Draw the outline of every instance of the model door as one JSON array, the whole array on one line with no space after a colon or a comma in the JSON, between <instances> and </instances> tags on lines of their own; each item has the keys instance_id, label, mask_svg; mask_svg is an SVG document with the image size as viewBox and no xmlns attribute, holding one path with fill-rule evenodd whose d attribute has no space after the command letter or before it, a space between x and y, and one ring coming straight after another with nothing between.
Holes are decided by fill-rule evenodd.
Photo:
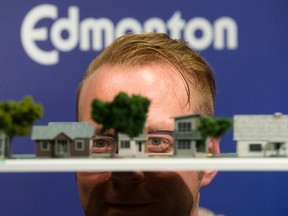
<instances>
[{"instance_id":1,"label":"model door","mask_svg":"<svg viewBox=\"0 0 288 216\"><path fill-rule=\"evenodd\" d=\"M68 157L68 140L58 140L57 145L57 151L56 155L58 155L58 157Z\"/></svg>"},{"instance_id":2,"label":"model door","mask_svg":"<svg viewBox=\"0 0 288 216\"><path fill-rule=\"evenodd\" d=\"M135 156L138 157L136 156L143 157L145 154L145 141L136 141L136 147L135 151L136 149Z\"/></svg>"},{"instance_id":3,"label":"model door","mask_svg":"<svg viewBox=\"0 0 288 216\"><path fill-rule=\"evenodd\" d=\"M272 157L284 157L286 156L286 152L285 143L283 142L271 142L269 143L268 144L268 149L266 151L265 156Z\"/></svg>"}]
</instances>

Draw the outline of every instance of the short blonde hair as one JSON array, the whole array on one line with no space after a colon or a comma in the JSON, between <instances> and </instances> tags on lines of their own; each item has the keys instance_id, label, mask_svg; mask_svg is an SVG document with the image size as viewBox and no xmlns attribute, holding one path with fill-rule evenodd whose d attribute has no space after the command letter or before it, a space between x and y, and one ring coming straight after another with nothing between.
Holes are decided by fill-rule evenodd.
<instances>
[{"instance_id":1,"label":"short blonde hair","mask_svg":"<svg viewBox=\"0 0 288 216\"><path fill-rule=\"evenodd\" d=\"M215 83L215 79L212 70L202 57L192 49L184 42L180 40L176 40L169 38L166 34L160 33L143 33L139 34L127 34L118 38L91 62L81 82L78 90L77 109L78 111L78 104L80 92L84 82L100 67L103 65L112 65L139 66L154 63L164 63L169 64L177 70L184 80L187 94L187 102L190 107L191 93L191 87L196 89L198 93L198 100L196 106L197 112L203 115L213 115L214 111L215 95L216 88Z\"/></svg>"}]
</instances>

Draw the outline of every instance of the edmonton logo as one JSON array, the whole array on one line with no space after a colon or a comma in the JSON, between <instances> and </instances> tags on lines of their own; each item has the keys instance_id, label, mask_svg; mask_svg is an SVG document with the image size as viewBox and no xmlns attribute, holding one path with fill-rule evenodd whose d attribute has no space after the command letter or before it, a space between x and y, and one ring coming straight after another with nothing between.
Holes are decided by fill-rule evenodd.
<instances>
[{"instance_id":1,"label":"edmonton logo","mask_svg":"<svg viewBox=\"0 0 288 216\"><path fill-rule=\"evenodd\" d=\"M34 61L43 65L54 65L60 62L60 52L69 52L77 48L81 51L100 51L113 41L116 38L128 32L161 32L166 33L173 38L182 38L190 44L195 50L203 50L212 47L216 50L235 50L238 46L238 27L236 21L230 17L220 17L212 22L203 17L195 17L188 20L184 20L180 11L175 11L170 18L166 21L158 17L150 17L142 23L135 18L126 17L115 23L110 19L105 17L95 18L90 16L80 21L80 9L76 6L72 6L68 7L67 17L59 17L57 6L50 4L41 4L31 9L24 18L21 27L21 41L24 49L28 56ZM52 44L52 48L49 50L42 48L38 43L48 43ZM48 26L44 24L43 20L48 20L53 23Z\"/></svg>"}]
</instances>

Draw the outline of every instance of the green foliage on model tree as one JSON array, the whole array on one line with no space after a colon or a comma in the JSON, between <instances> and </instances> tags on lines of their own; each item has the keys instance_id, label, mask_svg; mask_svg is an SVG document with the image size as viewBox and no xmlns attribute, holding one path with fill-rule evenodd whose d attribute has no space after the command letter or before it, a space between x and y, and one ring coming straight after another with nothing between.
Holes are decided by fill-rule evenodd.
<instances>
[{"instance_id":1,"label":"green foliage on model tree","mask_svg":"<svg viewBox=\"0 0 288 216\"><path fill-rule=\"evenodd\" d=\"M39 118L43 115L43 109L42 105L34 102L32 96L26 96L20 102L12 101L0 102L0 131L8 136L7 142L12 140L16 136L26 136L30 134L33 123ZM7 146L6 152L6 156L10 156L10 143L7 143L6 148Z\"/></svg>"},{"instance_id":2,"label":"green foliage on model tree","mask_svg":"<svg viewBox=\"0 0 288 216\"><path fill-rule=\"evenodd\" d=\"M43 109L41 105L34 102L31 96L25 96L21 102L10 101L4 102L0 102L0 130L10 137L13 137L17 135L21 136L25 136L30 134L32 125L37 119L43 115Z\"/></svg>"},{"instance_id":3,"label":"green foliage on model tree","mask_svg":"<svg viewBox=\"0 0 288 216\"><path fill-rule=\"evenodd\" d=\"M103 102L97 99L92 102L92 119L103 126L102 131L105 131L109 129L114 128L117 133L121 133L126 134L130 137L135 137L143 132L146 120L148 109L150 104L150 100L144 97L136 95L132 95L130 98L126 93L121 92L116 96L112 102Z\"/></svg>"},{"instance_id":4,"label":"green foliage on model tree","mask_svg":"<svg viewBox=\"0 0 288 216\"><path fill-rule=\"evenodd\" d=\"M204 139L208 137L219 137L223 135L233 126L233 122L231 119L225 118L204 117L203 117L201 117L200 121L200 125L198 128L198 129L201 133Z\"/></svg>"}]
</instances>

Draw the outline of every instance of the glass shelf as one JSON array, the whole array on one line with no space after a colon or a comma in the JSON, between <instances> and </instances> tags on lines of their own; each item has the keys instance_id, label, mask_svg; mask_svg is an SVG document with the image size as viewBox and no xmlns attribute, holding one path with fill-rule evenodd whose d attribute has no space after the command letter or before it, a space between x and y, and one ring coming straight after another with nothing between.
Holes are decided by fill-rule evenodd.
<instances>
[{"instance_id":1,"label":"glass shelf","mask_svg":"<svg viewBox=\"0 0 288 216\"><path fill-rule=\"evenodd\" d=\"M102 159L98 158L94 159L89 158L87 159L7 159L0 162L0 172L64 172L87 171L129 171L140 170L145 171L186 170L200 170L215 169L221 171L288 171L288 158L140 158Z\"/></svg>"}]
</instances>

